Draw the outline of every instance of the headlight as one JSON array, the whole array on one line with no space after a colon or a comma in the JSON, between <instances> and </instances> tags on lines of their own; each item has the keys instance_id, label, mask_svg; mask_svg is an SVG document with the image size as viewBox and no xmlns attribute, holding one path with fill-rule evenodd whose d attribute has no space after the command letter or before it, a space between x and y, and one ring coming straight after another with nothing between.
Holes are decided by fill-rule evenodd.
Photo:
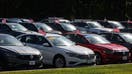
<instances>
[{"instance_id":1,"label":"headlight","mask_svg":"<svg viewBox=\"0 0 132 74\"><path fill-rule=\"evenodd\" d=\"M71 57L77 57L78 55L79 54L68 52L66 52L67 55Z\"/></svg>"},{"instance_id":2,"label":"headlight","mask_svg":"<svg viewBox=\"0 0 132 74\"><path fill-rule=\"evenodd\" d=\"M87 31L79 31L83 34L87 33Z\"/></svg>"},{"instance_id":3,"label":"headlight","mask_svg":"<svg viewBox=\"0 0 132 74\"><path fill-rule=\"evenodd\" d=\"M102 51L105 53L108 54L113 54L115 52L112 50L106 49Z\"/></svg>"}]
</instances>

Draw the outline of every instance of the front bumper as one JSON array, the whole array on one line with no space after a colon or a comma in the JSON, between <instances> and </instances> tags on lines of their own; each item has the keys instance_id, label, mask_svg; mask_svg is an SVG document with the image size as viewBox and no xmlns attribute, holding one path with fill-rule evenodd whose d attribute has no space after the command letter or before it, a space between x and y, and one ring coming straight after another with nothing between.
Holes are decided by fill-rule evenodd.
<instances>
[{"instance_id":1,"label":"front bumper","mask_svg":"<svg viewBox=\"0 0 132 74\"><path fill-rule=\"evenodd\" d=\"M102 57L102 62L105 63L114 63L123 62L127 62L130 58L129 52L123 54L121 53L108 54L103 54Z\"/></svg>"},{"instance_id":2,"label":"front bumper","mask_svg":"<svg viewBox=\"0 0 132 74\"><path fill-rule=\"evenodd\" d=\"M77 58L73 57L70 57L66 58L67 62L66 61L66 66L75 66L83 64L87 64L92 65L90 64L95 64L96 56L95 55L89 58L87 57L85 58L83 58L79 57L81 58L77 57L79 58L75 57Z\"/></svg>"},{"instance_id":3,"label":"front bumper","mask_svg":"<svg viewBox=\"0 0 132 74\"><path fill-rule=\"evenodd\" d=\"M8 61L7 66L10 68L18 68L31 67L35 67L33 68L37 67L41 67L39 66L43 64L42 59L43 61L42 55L40 58L36 59L29 59L15 58L8 58Z\"/></svg>"}]
</instances>

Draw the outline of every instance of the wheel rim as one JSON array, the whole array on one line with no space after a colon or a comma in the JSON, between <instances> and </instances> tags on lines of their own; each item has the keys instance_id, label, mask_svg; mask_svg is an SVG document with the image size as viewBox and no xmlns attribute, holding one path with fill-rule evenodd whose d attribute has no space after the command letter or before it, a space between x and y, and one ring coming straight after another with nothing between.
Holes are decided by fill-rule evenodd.
<instances>
[{"instance_id":1,"label":"wheel rim","mask_svg":"<svg viewBox=\"0 0 132 74\"><path fill-rule=\"evenodd\" d=\"M101 60L102 62L101 57L99 54L96 54L96 64L101 64Z\"/></svg>"},{"instance_id":2,"label":"wheel rim","mask_svg":"<svg viewBox=\"0 0 132 74\"><path fill-rule=\"evenodd\" d=\"M55 67L59 68L64 67L65 62L64 62L63 58L57 58L55 61Z\"/></svg>"}]
</instances>

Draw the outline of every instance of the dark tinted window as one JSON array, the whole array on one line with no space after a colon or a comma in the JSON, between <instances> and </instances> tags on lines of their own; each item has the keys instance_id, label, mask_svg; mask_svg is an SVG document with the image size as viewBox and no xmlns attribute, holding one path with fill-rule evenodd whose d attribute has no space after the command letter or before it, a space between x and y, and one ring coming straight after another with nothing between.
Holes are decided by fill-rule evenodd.
<instances>
[{"instance_id":1,"label":"dark tinted window","mask_svg":"<svg viewBox=\"0 0 132 74\"><path fill-rule=\"evenodd\" d=\"M37 37L33 35L28 35L30 36L26 36L25 42L28 43L30 43L35 44L37 41Z\"/></svg>"},{"instance_id":2,"label":"dark tinted window","mask_svg":"<svg viewBox=\"0 0 132 74\"><path fill-rule=\"evenodd\" d=\"M79 43L87 43L87 40L83 37L79 35L70 34L72 35L67 35L65 36L74 42Z\"/></svg>"},{"instance_id":3,"label":"dark tinted window","mask_svg":"<svg viewBox=\"0 0 132 74\"><path fill-rule=\"evenodd\" d=\"M119 43L124 41L119 35L115 34L105 34L107 35L102 35L110 41L115 43Z\"/></svg>"},{"instance_id":4,"label":"dark tinted window","mask_svg":"<svg viewBox=\"0 0 132 74\"><path fill-rule=\"evenodd\" d=\"M25 36L21 36L23 37L19 38L19 40L26 43L37 44L43 45L41 44L45 43L49 43L48 42L45 38L41 36L31 35L27 35Z\"/></svg>"},{"instance_id":5,"label":"dark tinted window","mask_svg":"<svg viewBox=\"0 0 132 74\"><path fill-rule=\"evenodd\" d=\"M28 23L19 23L25 27L29 30L38 32L38 31L37 27L32 24Z\"/></svg>"},{"instance_id":6,"label":"dark tinted window","mask_svg":"<svg viewBox=\"0 0 132 74\"><path fill-rule=\"evenodd\" d=\"M4 24L0 24L0 31L10 31L11 30L8 25Z\"/></svg>"},{"instance_id":7,"label":"dark tinted window","mask_svg":"<svg viewBox=\"0 0 132 74\"><path fill-rule=\"evenodd\" d=\"M98 21L101 25L107 28L113 28L113 26L107 22L99 21Z\"/></svg>"},{"instance_id":8,"label":"dark tinted window","mask_svg":"<svg viewBox=\"0 0 132 74\"><path fill-rule=\"evenodd\" d=\"M127 28L132 28L132 23L125 22L121 22L121 24Z\"/></svg>"},{"instance_id":9,"label":"dark tinted window","mask_svg":"<svg viewBox=\"0 0 132 74\"><path fill-rule=\"evenodd\" d=\"M52 23L45 23L55 30L64 31L64 30L61 26L60 24Z\"/></svg>"},{"instance_id":10,"label":"dark tinted window","mask_svg":"<svg viewBox=\"0 0 132 74\"><path fill-rule=\"evenodd\" d=\"M46 40L47 39L42 36L37 36L38 39L37 40L36 44L40 44L41 45L45 43L50 43Z\"/></svg>"}]
</instances>

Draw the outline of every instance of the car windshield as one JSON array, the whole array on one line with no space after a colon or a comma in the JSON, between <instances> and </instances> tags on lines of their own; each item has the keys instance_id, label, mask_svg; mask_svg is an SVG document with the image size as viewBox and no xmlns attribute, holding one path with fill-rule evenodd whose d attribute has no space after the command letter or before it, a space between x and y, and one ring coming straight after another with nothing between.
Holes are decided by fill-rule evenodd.
<instances>
[{"instance_id":1,"label":"car windshield","mask_svg":"<svg viewBox=\"0 0 132 74\"><path fill-rule=\"evenodd\" d=\"M86 36L86 38L90 43L95 44L109 44L110 42L103 37L101 36Z\"/></svg>"},{"instance_id":2,"label":"car windshield","mask_svg":"<svg viewBox=\"0 0 132 74\"><path fill-rule=\"evenodd\" d=\"M75 45L75 43L68 39L62 36L48 36L47 38L53 45L58 46L68 46Z\"/></svg>"},{"instance_id":3,"label":"car windshield","mask_svg":"<svg viewBox=\"0 0 132 74\"><path fill-rule=\"evenodd\" d=\"M14 31L27 31L27 29L23 26L21 24L13 23L14 24L10 23L8 24L10 28Z\"/></svg>"},{"instance_id":4,"label":"car windshield","mask_svg":"<svg viewBox=\"0 0 132 74\"><path fill-rule=\"evenodd\" d=\"M125 33L121 34L120 34L122 38L126 41L130 43L132 43L132 34L128 33L125 34Z\"/></svg>"},{"instance_id":5,"label":"car windshield","mask_svg":"<svg viewBox=\"0 0 132 74\"><path fill-rule=\"evenodd\" d=\"M102 28L104 26L101 26L101 24L97 22L87 22L88 25L89 23L90 28Z\"/></svg>"},{"instance_id":6,"label":"car windshield","mask_svg":"<svg viewBox=\"0 0 132 74\"><path fill-rule=\"evenodd\" d=\"M118 28L124 28L124 27L121 23L117 22L109 22L109 23Z\"/></svg>"},{"instance_id":7,"label":"car windshield","mask_svg":"<svg viewBox=\"0 0 132 74\"><path fill-rule=\"evenodd\" d=\"M46 32L50 32L54 30L49 26L45 24L36 24L36 27L39 29L41 29L45 31Z\"/></svg>"},{"instance_id":8,"label":"car windshield","mask_svg":"<svg viewBox=\"0 0 132 74\"><path fill-rule=\"evenodd\" d=\"M0 35L0 45L3 46L23 46L23 44L15 38L11 36L6 36Z\"/></svg>"},{"instance_id":9,"label":"car windshield","mask_svg":"<svg viewBox=\"0 0 132 74\"><path fill-rule=\"evenodd\" d=\"M76 27L71 24L63 23L61 23L62 26L64 30L69 31L73 31L77 30Z\"/></svg>"}]
</instances>

